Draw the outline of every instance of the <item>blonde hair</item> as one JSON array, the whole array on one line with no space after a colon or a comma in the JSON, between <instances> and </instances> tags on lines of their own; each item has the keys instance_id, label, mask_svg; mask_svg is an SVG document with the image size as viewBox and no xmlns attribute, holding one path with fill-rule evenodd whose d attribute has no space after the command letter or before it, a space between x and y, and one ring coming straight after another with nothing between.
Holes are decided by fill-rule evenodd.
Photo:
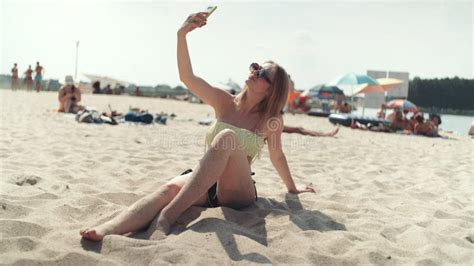
<instances>
[{"instance_id":1,"label":"blonde hair","mask_svg":"<svg viewBox=\"0 0 474 266\"><path fill-rule=\"evenodd\" d=\"M288 75L285 69L279 65L272 61L267 61L263 64L270 64L273 71L273 78L272 83L269 88L267 96L257 105L256 112L260 114L260 118L257 124L257 129L259 129L263 123L267 122L271 118L280 116L287 101L289 89L289 82ZM237 106L246 98L249 88L246 84L242 91L236 96L234 100Z\"/></svg>"}]
</instances>

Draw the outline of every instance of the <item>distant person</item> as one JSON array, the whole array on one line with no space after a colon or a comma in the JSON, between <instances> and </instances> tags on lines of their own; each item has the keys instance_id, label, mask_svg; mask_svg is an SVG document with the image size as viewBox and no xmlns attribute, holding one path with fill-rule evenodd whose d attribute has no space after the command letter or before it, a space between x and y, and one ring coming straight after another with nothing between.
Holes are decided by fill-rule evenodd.
<instances>
[{"instance_id":1,"label":"distant person","mask_svg":"<svg viewBox=\"0 0 474 266\"><path fill-rule=\"evenodd\" d=\"M473 123L472 121L471 126L468 132L468 133L470 136L474 136L474 121Z\"/></svg>"},{"instance_id":2,"label":"distant person","mask_svg":"<svg viewBox=\"0 0 474 266\"><path fill-rule=\"evenodd\" d=\"M427 122L425 122L423 115L423 113L419 112L414 116L415 123L414 130L414 134L421 135L431 135L433 130L431 123Z\"/></svg>"},{"instance_id":3,"label":"distant person","mask_svg":"<svg viewBox=\"0 0 474 266\"><path fill-rule=\"evenodd\" d=\"M11 78L11 87L13 91L16 91L18 86L18 72L17 63L14 63L14 67L11 70L12 77Z\"/></svg>"},{"instance_id":4,"label":"distant person","mask_svg":"<svg viewBox=\"0 0 474 266\"><path fill-rule=\"evenodd\" d=\"M78 104L81 100L81 93L79 88L75 87L74 82L72 76L66 76L65 81L66 84L59 90L58 95L59 104L60 104L58 111L68 113L76 113L83 108Z\"/></svg>"},{"instance_id":5,"label":"distant person","mask_svg":"<svg viewBox=\"0 0 474 266\"><path fill-rule=\"evenodd\" d=\"M138 86L135 88L134 96L138 96L136 97L142 96L142 94Z\"/></svg>"},{"instance_id":6,"label":"distant person","mask_svg":"<svg viewBox=\"0 0 474 266\"><path fill-rule=\"evenodd\" d=\"M437 129L439 126L442 122L440 115L436 114L430 114L429 117L430 121L434 124L434 127L435 125Z\"/></svg>"},{"instance_id":7,"label":"distant person","mask_svg":"<svg viewBox=\"0 0 474 266\"><path fill-rule=\"evenodd\" d=\"M345 95L337 93L339 94L336 94L335 101L335 106L334 104L335 108L334 111L337 112L338 112L343 105L344 101L344 96Z\"/></svg>"},{"instance_id":8,"label":"distant person","mask_svg":"<svg viewBox=\"0 0 474 266\"><path fill-rule=\"evenodd\" d=\"M106 94L112 94L113 92L111 88L111 85L109 84L103 89L103 93Z\"/></svg>"},{"instance_id":9,"label":"distant person","mask_svg":"<svg viewBox=\"0 0 474 266\"><path fill-rule=\"evenodd\" d=\"M296 112L301 113L305 113L307 112L312 108L306 104L306 100L307 101L309 97L307 96L301 96L300 92L295 90L294 83L294 81L292 80L290 75L288 75L289 83L289 91L287 100L287 104L288 112L289 112L294 115Z\"/></svg>"},{"instance_id":10,"label":"distant person","mask_svg":"<svg viewBox=\"0 0 474 266\"><path fill-rule=\"evenodd\" d=\"M41 85L42 82L44 69L43 68L40 64L41 63L37 62L35 70L35 88L37 92L40 92L42 88Z\"/></svg>"},{"instance_id":11,"label":"distant person","mask_svg":"<svg viewBox=\"0 0 474 266\"><path fill-rule=\"evenodd\" d=\"M395 107L391 113L387 115L386 119L391 122L395 120L396 117L401 115L402 116L403 116L401 112L399 107Z\"/></svg>"},{"instance_id":12,"label":"distant person","mask_svg":"<svg viewBox=\"0 0 474 266\"><path fill-rule=\"evenodd\" d=\"M299 92L295 91L294 85L294 81L292 80L290 75L288 75L289 84L289 88L287 104L288 112L292 114L293 116L295 113L295 111L299 103L298 100Z\"/></svg>"},{"instance_id":13,"label":"distant person","mask_svg":"<svg viewBox=\"0 0 474 266\"><path fill-rule=\"evenodd\" d=\"M387 119L388 120L391 122L391 129L395 131L401 131L405 130L409 128L407 123L403 116L403 114L399 108L395 108L393 113L391 113Z\"/></svg>"},{"instance_id":14,"label":"distant person","mask_svg":"<svg viewBox=\"0 0 474 266\"><path fill-rule=\"evenodd\" d=\"M100 83L99 81L95 81L92 85L93 90L92 93L95 94L100 94L101 92Z\"/></svg>"},{"instance_id":15,"label":"distant person","mask_svg":"<svg viewBox=\"0 0 474 266\"><path fill-rule=\"evenodd\" d=\"M440 115L436 114L430 114L429 117L429 119L432 125L433 129L433 135L435 136L439 136L439 126L442 122Z\"/></svg>"},{"instance_id":16,"label":"distant person","mask_svg":"<svg viewBox=\"0 0 474 266\"><path fill-rule=\"evenodd\" d=\"M382 104L379 111L376 113L376 117L381 119L385 119L386 115L386 108L387 108L386 104Z\"/></svg>"},{"instance_id":17,"label":"distant person","mask_svg":"<svg viewBox=\"0 0 474 266\"><path fill-rule=\"evenodd\" d=\"M32 76L33 71L30 64L28 68L24 73L24 82L26 86L28 92L32 90L32 88L33 81Z\"/></svg>"},{"instance_id":18,"label":"distant person","mask_svg":"<svg viewBox=\"0 0 474 266\"><path fill-rule=\"evenodd\" d=\"M121 95L123 93L124 89L124 87L122 85L118 84L117 84L114 89L113 92L113 94L117 95Z\"/></svg>"},{"instance_id":19,"label":"distant person","mask_svg":"<svg viewBox=\"0 0 474 266\"><path fill-rule=\"evenodd\" d=\"M338 111L341 113L351 113L352 109L352 107L346 102L345 102L340 106Z\"/></svg>"},{"instance_id":20,"label":"distant person","mask_svg":"<svg viewBox=\"0 0 474 266\"><path fill-rule=\"evenodd\" d=\"M414 114L410 117L412 118L406 119L406 128L405 128L408 134L409 133L414 133L414 129L416 124L417 124L417 121L415 119L417 113Z\"/></svg>"}]
</instances>

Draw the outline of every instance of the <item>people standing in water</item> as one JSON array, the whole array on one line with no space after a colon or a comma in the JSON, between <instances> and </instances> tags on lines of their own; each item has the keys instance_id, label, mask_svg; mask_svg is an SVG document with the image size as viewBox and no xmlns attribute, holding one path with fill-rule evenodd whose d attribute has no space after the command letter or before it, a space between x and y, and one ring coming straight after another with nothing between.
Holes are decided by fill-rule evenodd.
<instances>
[{"instance_id":1,"label":"people standing in water","mask_svg":"<svg viewBox=\"0 0 474 266\"><path fill-rule=\"evenodd\" d=\"M26 86L28 92L29 92L33 89L32 88L33 81L32 76L33 71L30 64L28 68L24 73L24 82Z\"/></svg>"},{"instance_id":2,"label":"people standing in water","mask_svg":"<svg viewBox=\"0 0 474 266\"><path fill-rule=\"evenodd\" d=\"M83 238L96 241L102 240L105 235L134 232L145 227L157 216L156 229L167 235L178 218L183 212L192 206L216 207L221 206L238 209L247 207L257 200L257 194L255 183L252 179L251 164L258 158L265 143L268 145L269 157L289 193L296 194L315 191L310 185L297 186L294 181L282 148L281 137L283 125L282 111L287 100L288 90L288 76L284 68L271 61L267 61L262 65L255 63L250 64L246 85L240 93L234 96L223 90L211 86L203 79L194 74L186 39L189 32L206 25L207 13L203 12L189 15L177 33L177 59L180 80L186 85L191 92L214 109L216 120L210 127L205 139L207 150L196 166L173 178L152 193L139 200L127 209L109 221L80 231Z\"/></svg>"},{"instance_id":3,"label":"people standing in water","mask_svg":"<svg viewBox=\"0 0 474 266\"><path fill-rule=\"evenodd\" d=\"M42 88L42 85L41 85L43 77L44 71L43 67L41 66L39 62L36 63L35 72L35 79L34 77L35 82L35 86L36 92L40 92Z\"/></svg>"},{"instance_id":4,"label":"people standing in water","mask_svg":"<svg viewBox=\"0 0 474 266\"><path fill-rule=\"evenodd\" d=\"M11 75L12 73L11 80L11 89L14 91L16 91L18 87L18 72L17 63L14 63L14 67L11 70Z\"/></svg>"}]
</instances>

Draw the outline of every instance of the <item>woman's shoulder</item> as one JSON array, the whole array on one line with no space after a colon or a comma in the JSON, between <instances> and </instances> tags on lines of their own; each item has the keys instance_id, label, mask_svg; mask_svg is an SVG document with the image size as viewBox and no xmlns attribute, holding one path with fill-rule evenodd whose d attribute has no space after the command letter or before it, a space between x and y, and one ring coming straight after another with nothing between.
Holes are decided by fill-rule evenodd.
<instances>
[{"instance_id":1,"label":"woman's shoulder","mask_svg":"<svg viewBox=\"0 0 474 266\"><path fill-rule=\"evenodd\" d=\"M268 135L273 134L278 132L282 132L284 127L284 123L282 114L278 114L277 116L271 117L267 119L264 122L262 126L262 130L264 133L264 134L268 136Z\"/></svg>"}]
</instances>

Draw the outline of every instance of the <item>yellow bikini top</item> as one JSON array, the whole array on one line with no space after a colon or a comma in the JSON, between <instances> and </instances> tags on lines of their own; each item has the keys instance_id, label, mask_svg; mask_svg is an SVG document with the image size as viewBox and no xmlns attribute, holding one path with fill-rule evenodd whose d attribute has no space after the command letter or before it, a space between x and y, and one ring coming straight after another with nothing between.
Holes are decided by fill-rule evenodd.
<instances>
[{"instance_id":1,"label":"yellow bikini top","mask_svg":"<svg viewBox=\"0 0 474 266\"><path fill-rule=\"evenodd\" d=\"M206 147L205 145L206 150L209 148L214 138L218 133L224 129L230 129L234 131L238 135L241 147L247 156L251 158L250 164L254 162L256 158L260 158L261 151L264 145L264 137L253 132L247 129L237 127L227 123L219 121L215 121L210 127L207 133L205 141Z\"/></svg>"}]
</instances>

